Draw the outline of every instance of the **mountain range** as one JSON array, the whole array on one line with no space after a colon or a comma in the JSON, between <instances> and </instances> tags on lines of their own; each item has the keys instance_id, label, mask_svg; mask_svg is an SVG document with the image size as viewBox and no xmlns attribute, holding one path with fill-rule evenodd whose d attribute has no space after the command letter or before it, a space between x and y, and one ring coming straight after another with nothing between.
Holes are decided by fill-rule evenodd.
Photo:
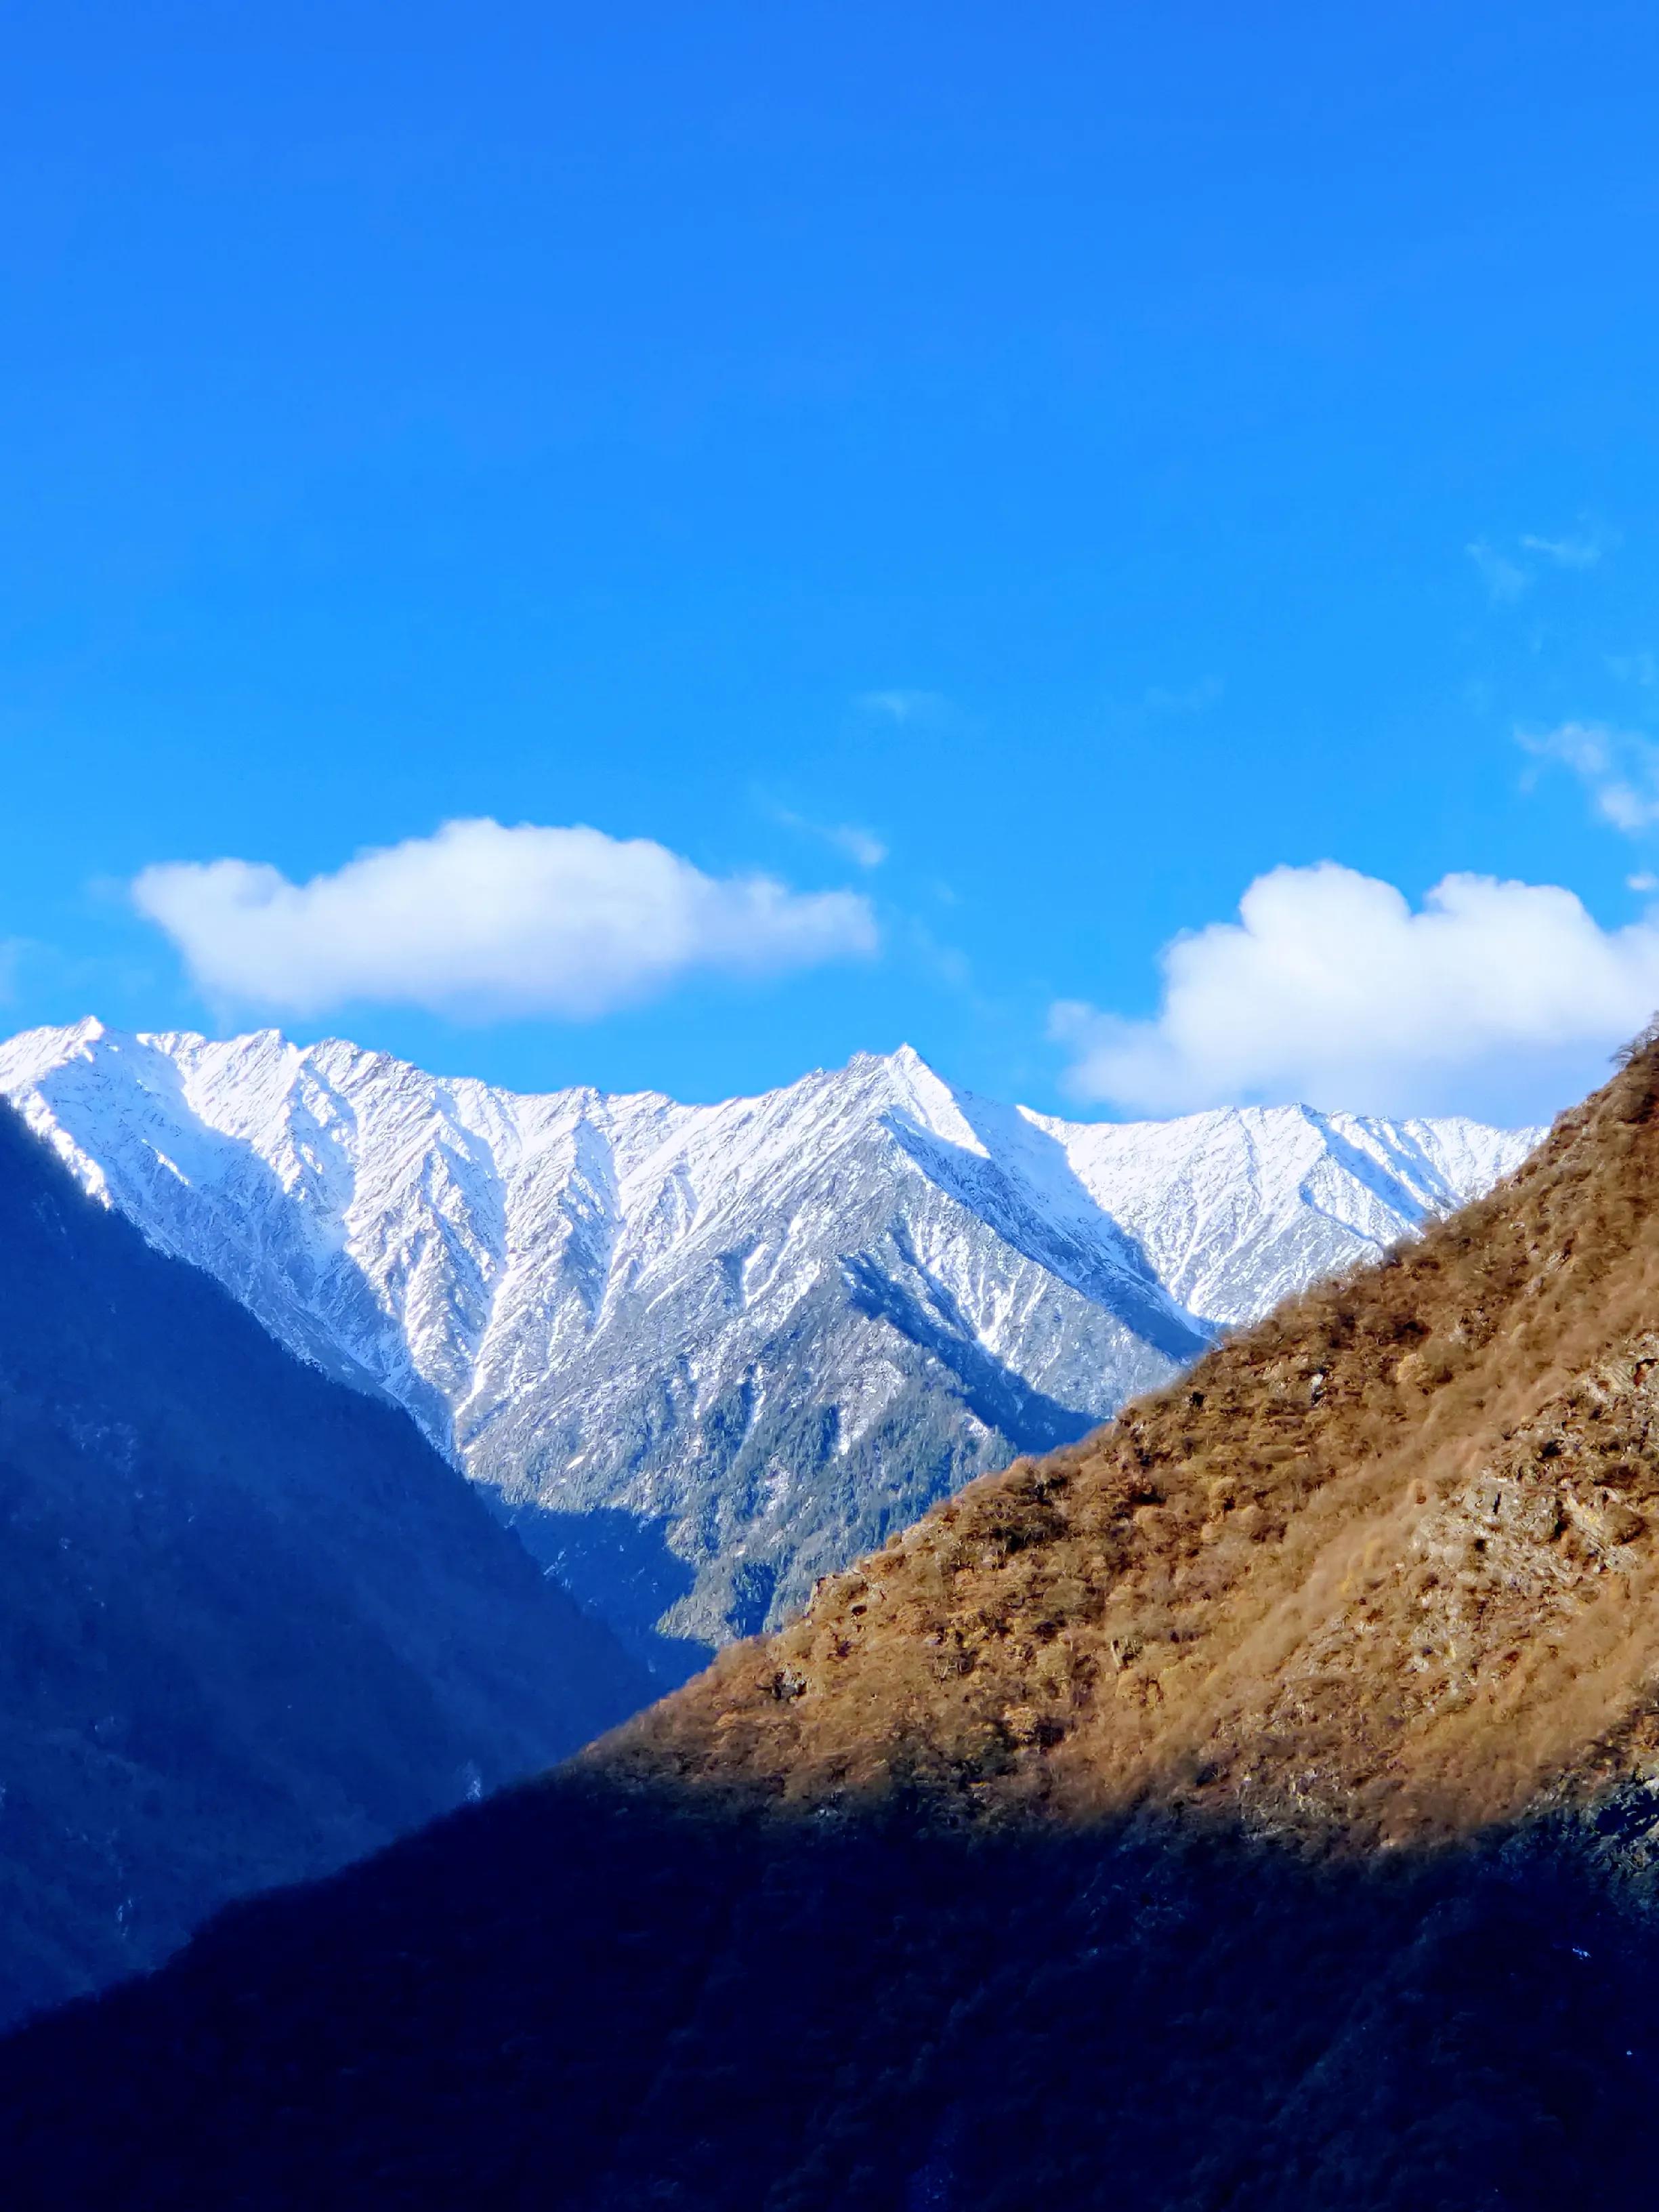
<instances>
[{"instance_id":1,"label":"mountain range","mask_svg":"<svg viewBox=\"0 0 1659 2212\"><path fill-rule=\"evenodd\" d=\"M651 1685L604 1626L586 1618L401 1413L295 1358L204 1273L159 1253L126 1221L89 1200L42 1143L0 1106L0 2022L158 1961L229 1898L335 1868L439 1813L554 1761L647 1700Z\"/></svg>"},{"instance_id":2,"label":"mountain range","mask_svg":"<svg viewBox=\"0 0 1659 2212\"><path fill-rule=\"evenodd\" d=\"M210 1272L286 1346L331 1375L399 1404L514 1522L529 1549L665 1681L681 1680L725 1641L780 1625L831 1574L987 1468L1067 1443L1308 1283L1376 1255L1512 1170L1540 1136L1456 1120L1390 1121L1297 1108L1234 1109L1154 1124L1072 1123L951 1087L908 1049L854 1060L762 1097L702 1106L578 1089L532 1097L436 1076L337 1040L301 1048L270 1030L216 1042L191 1034L125 1035L91 1022L22 1034L0 1048L0 1087L92 1194L129 1217L159 1249Z\"/></svg>"},{"instance_id":3,"label":"mountain range","mask_svg":"<svg viewBox=\"0 0 1659 2212\"><path fill-rule=\"evenodd\" d=\"M228 1913L155 1977L43 2021L0 2048L0 2154L12 2203L177 2212L196 2205L521 2208L555 2200L569 2212L1024 2212L1537 2211L1650 2201L1659 1964L1659 1043L1647 1042L1502 1185L1376 1261L1315 1285L1228 1337L1090 1437L976 1480L823 1586L779 1633L744 1642L557 1772L467 1808L329 1881Z\"/></svg>"}]
</instances>

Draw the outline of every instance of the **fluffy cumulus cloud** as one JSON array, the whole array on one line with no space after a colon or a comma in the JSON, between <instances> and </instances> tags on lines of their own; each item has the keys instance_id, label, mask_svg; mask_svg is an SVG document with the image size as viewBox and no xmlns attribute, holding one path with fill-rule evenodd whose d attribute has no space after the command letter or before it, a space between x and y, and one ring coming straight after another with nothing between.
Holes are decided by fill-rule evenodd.
<instances>
[{"instance_id":1,"label":"fluffy cumulus cloud","mask_svg":"<svg viewBox=\"0 0 1659 2212\"><path fill-rule=\"evenodd\" d=\"M641 1000L694 970L757 976L874 951L878 930L867 900L848 891L800 895L764 875L713 878L658 842L616 839L587 827L515 826L477 818L447 823L434 836L362 854L337 871L296 884L270 866L235 860L148 867L131 886L136 906L175 941L198 985L214 999L311 1016L355 1000L410 1004L463 1018L533 1014L586 1018Z\"/></svg>"},{"instance_id":2,"label":"fluffy cumulus cloud","mask_svg":"<svg viewBox=\"0 0 1659 2212\"><path fill-rule=\"evenodd\" d=\"M1068 1079L1076 1095L1136 1112L1170 1113L1230 1103L1299 1099L1320 1107L1394 1113L1463 1111L1526 1121L1553 1112L1605 1074L1608 1051L1644 1026L1659 1004L1659 915L1606 931L1569 890L1461 874L1446 877L1415 910L1395 886L1329 862L1270 871L1249 886L1235 921L1214 924L1176 940L1164 950L1162 1006L1151 1020L1128 1021L1073 1002L1053 1009L1052 1030L1073 1054Z\"/></svg>"}]
</instances>

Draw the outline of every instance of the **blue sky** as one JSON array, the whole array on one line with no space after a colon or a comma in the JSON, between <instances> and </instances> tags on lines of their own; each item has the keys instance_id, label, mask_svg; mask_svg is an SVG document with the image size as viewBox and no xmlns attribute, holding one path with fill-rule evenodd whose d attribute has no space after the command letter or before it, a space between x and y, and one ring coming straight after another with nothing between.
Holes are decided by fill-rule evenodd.
<instances>
[{"instance_id":1,"label":"blue sky","mask_svg":"<svg viewBox=\"0 0 1659 2212\"><path fill-rule=\"evenodd\" d=\"M528 1088L578 1081L719 1097L908 1039L954 1079L1071 1112L1162 1111L1232 1095L1530 1115L1573 1096L1659 994L1659 323L1652 108L1659 18L1644 6L1148 7L787 6L75 5L22 4L4 25L0 486L0 914L12 1027L96 1012L116 1024L328 1031ZM664 859L606 844L432 842L457 820L654 842ZM1557 890L1543 902L1425 897L1465 873ZM291 893L400 843L403 862Z\"/></svg>"}]
</instances>

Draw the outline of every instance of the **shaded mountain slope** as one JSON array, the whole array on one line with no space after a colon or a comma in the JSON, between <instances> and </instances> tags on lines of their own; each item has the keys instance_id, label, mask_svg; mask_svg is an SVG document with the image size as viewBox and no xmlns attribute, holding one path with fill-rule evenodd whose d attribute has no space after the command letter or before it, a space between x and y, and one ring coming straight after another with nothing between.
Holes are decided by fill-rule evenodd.
<instances>
[{"instance_id":1,"label":"shaded mountain slope","mask_svg":"<svg viewBox=\"0 0 1659 2212\"><path fill-rule=\"evenodd\" d=\"M0 2050L0 2136L11 2204L117 2208L499 2208L635 2212L667 2203L715 2212L1028 2212L1031 2206L1147 2212L1552 2212L1579 2202L1650 2202L1659 1936L1626 1868L1632 1850L1566 1819L1452 1853L1326 1863L1208 1825L1026 1824L973 1835L889 1819L804 1820L566 1778L469 1811L310 1891L236 1910L156 1978L46 2021Z\"/></svg>"},{"instance_id":2,"label":"shaded mountain slope","mask_svg":"<svg viewBox=\"0 0 1659 2212\"><path fill-rule=\"evenodd\" d=\"M998 1104L946 1084L908 1049L814 1075L768 1095L705 1106L580 1090L533 1097L440 1077L336 1039L302 1048L270 1031L216 1042L191 1035L126 1036L91 1021L0 1044L0 1085L90 1188L125 1212L164 1249L209 1269L292 1349L398 1402L514 1516L528 1546L659 1671L678 1681L716 1645L790 1618L821 1574L842 1568L986 1468L1073 1438L1203 1352L1220 1325L1255 1318L1287 1291L1381 1250L1515 1166L1536 1136L1457 1121L1388 1122L1291 1108L1231 1111L1140 1125L1079 1125Z\"/></svg>"},{"instance_id":3,"label":"shaded mountain slope","mask_svg":"<svg viewBox=\"0 0 1659 2212\"><path fill-rule=\"evenodd\" d=\"M0 2050L1 2143L22 2202L123 2205L542 2205L618 2212L668 2203L715 2212L1122 2206L1136 2212L1512 2212L1651 2195L1649 2113L1659 2076L1650 1991L1659 1965L1659 1625L1650 1553L1658 1536L1659 1049L1645 1048L1506 1185L1382 1267L1306 1295L1086 1442L980 1481L819 1594L795 1626L742 1647L555 1776L463 1813L325 1884L228 1915L157 1978L49 2021Z\"/></svg>"},{"instance_id":4,"label":"shaded mountain slope","mask_svg":"<svg viewBox=\"0 0 1659 2212\"><path fill-rule=\"evenodd\" d=\"M9 1110L0 1110L0 2017L154 1961L228 1897L337 1865L461 1800L567 1753L643 1699L645 1681L603 1629L583 1617L400 1414L298 1364L204 1274L154 1252L130 1224L89 1201Z\"/></svg>"}]
</instances>

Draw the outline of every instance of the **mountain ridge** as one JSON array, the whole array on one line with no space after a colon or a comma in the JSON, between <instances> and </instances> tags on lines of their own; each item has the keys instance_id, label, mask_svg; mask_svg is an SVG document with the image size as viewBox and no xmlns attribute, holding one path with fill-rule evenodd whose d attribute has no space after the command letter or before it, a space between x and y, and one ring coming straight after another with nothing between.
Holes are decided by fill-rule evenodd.
<instances>
[{"instance_id":1,"label":"mountain ridge","mask_svg":"<svg viewBox=\"0 0 1659 2212\"><path fill-rule=\"evenodd\" d=\"M337 1039L301 1048L271 1030L217 1043L185 1031L131 1037L89 1022L0 1046L0 1086L90 1187L168 1250L210 1269L290 1348L402 1405L495 1498L534 1553L672 1680L721 1642L787 1617L813 1584L987 1466L1087 1430L1290 1288L1383 1247L1513 1165L1532 1138L1462 1121L1389 1123L1296 1109L1237 1109L1163 1124L1071 1124L949 1086L908 1047L751 1097L690 1108L652 1092L512 1094L469 1079L442 1079Z\"/></svg>"}]
</instances>

